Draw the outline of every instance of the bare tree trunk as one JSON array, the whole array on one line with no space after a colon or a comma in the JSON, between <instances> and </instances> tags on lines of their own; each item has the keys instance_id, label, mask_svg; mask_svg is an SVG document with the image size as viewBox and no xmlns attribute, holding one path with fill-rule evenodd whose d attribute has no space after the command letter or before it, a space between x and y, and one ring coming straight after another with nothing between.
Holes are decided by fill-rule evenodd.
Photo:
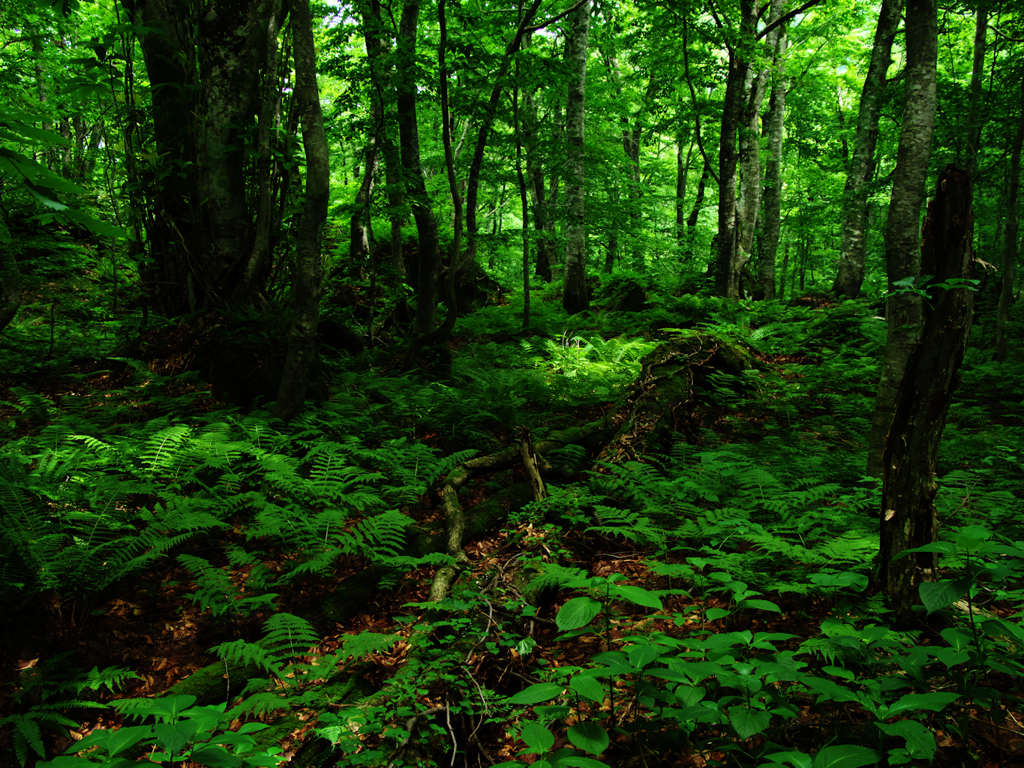
<instances>
[{"instance_id":1,"label":"bare tree trunk","mask_svg":"<svg viewBox=\"0 0 1024 768\"><path fill-rule=\"evenodd\" d=\"M776 294L775 265L781 229L782 177L782 160L787 82L785 74L785 65L788 43L786 28L783 24L779 31L775 56L776 68L770 103L769 137L768 141L769 157L766 163L764 199L765 216L762 242L759 249L758 266L758 280L766 299L774 299Z\"/></svg>"},{"instance_id":2,"label":"bare tree trunk","mask_svg":"<svg viewBox=\"0 0 1024 768\"><path fill-rule=\"evenodd\" d=\"M881 99L885 89L886 74L891 62L891 50L902 16L904 0L883 0L877 24L868 71L862 88L853 157L849 170L844 191L843 214L843 230L839 266L833 289L837 295L849 299L857 298L864 278L868 206L867 184L871 177L878 134Z\"/></svg>"},{"instance_id":3,"label":"bare tree trunk","mask_svg":"<svg viewBox=\"0 0 1024 768\"><path fill-rule=\"evenodd\" d=\"M906 88L907 92L885 237L887 273L890 289L895 281L920 274L920 221L937 105L936 77L937 55L937 0L909 0L907 7L906 36L907 60ZM908 359L919 337L922 313L920 297L911 294L893 295L887 301L888 330L881 377L875 404L869 438L867 473L878 478L882 472L881 453L893 414L896 396Z\"/></svg>"},{"instance_id":4,"label":"bare tree trunk","mask_svg":"<svg viewBox=\"0 0 1024 768\"><path fill-rule=\"evenodd\" d=\"M537 239L536 248L536 275L546 282L552 282L552 250L550 236L548 230L543 168L537 145L537 109L532 91L525 91L523 100L522 135L526 158L526 172ZM524 39L524 48L531 44L528 34Z\"/></svg>"},{"instance_id":5,"label":"bare tree trunk","mask_svg":"<svg viewBox=\"0 0 1024 768\"><path fill-rule=\"evenodd\" d=\"M399 59L396 74L397 115L399 126L401 162L405 178L405 188L416 223L419 241L418 258L412 267L416 296L416 310L413 331L414 336L424 336L433 329L438 296L438 283L441 265L437 225L426 186L421 163L417 108L416 47L420 0L405 0L399 27Z\"/></svg>"},{"instance_id":6,"label":"bare tree trunk","mask_svg":"<svg viewBox=\"0 0 1024 768\"><path fill-rule=\"evenodd\" d=\"M591 3L585 0L573 14L572 30L567 43L567 58L571 73L566 114L566 127L568 142L566 205L567 209L565 272L562 307L571 315L589 309L589 298L586 283L586 241L584 177L585 171L585 151L584 118L587 57Z\"/></svg>"},{"instance_id":7,"label":"bare tree trunk","mask_svg":"<svg viewBox=\"0 0 1024 768\"><path fill-rule=\"evenodd\" d=\"M928 545L936 541L937 518L934 500L936 493L936 456L950 405L956 387L972 320L973 293L967 288L956 288L933 293L934 308L925 307L925 329L907 364L899 392L883 459L883 500L880 512L880 548L883 588L898 627L912 627L920 582L933 580L938 557L932 551L899 558L904 550ZM972 260L973 222L971 180L969 172L950 165L940 177L935 198L928 207L921 266L940 281L969 278Z\"/></svg>"},{"instance_id":8,"label":"bare tree trunk","mask_svg":"<svg viewBox=\"0 0 1024 768\"><path fill-rule=\"evenodd\" d=\"M316 73L315 46L309 0L292 0L290 9L295 65L296 106L300 115L306 162L305 192L301 220L296 236L296 266L292 294L292 316L288 340L288 350L274 413L276 418L289 419L299 413L303 406L310 374L316 351L316 336L322 290L321 237L327 215L330 192L330 174L329 149L320 104Z\"/></svg>"},{"instance_id":9,"label":"bare tree trunk","mask_svg":"<svg viewBox=\"0 0 1024 768\"><path fill-rule=\"evenodd\" d=\"M271 125L275 121L280 95L280 85L277 81L277 40L280 24L281 0L272 0L267 10L267 17L263 23L266 30L266 58L257 137L257 183L258 187L255 232L253 246L232 295L232 304L243 304L249 300L253 286L267 269L271 256L271 228L273 217L273 198L272 177L274 163L271 152Z\"/></svg>"},{"instance_id":10,"label":"bare tree trunk","mask_svg":"<svg viewBox=\"0 0 1024 768\"><path fill-rule=\"evenodd\" d=\"M973 64L970 85L970 104L966 163L973 177L977 176L981 136L983 124L981 120L984 71L987 43L989 0L980 0L977 7L973 55Z\"/></svg>"},{"instance_id":11,"label":"bare tree trunk","mask_svg":"<svg viewBox=\"0 0 1024 768\"><path fill-rule=\"evenodd\" d=\"M770 72L768 67L756 71L748 65L744 87L744 104L738 138L739 142L739 199L737 203L737 236L740 262L736 266L741 270L752 258L758 214L761 206L762 183L759 143L760 139L761 109ZM773 57L777 52L777 38L782 27L778 26L767 36L766 43L768 51ZM781 14L782 0L772 0L769 11L768 24L775 22Z\"/></svg>"},{"instance_id":12,"label":"bare tree trunk","mask_svg":"<svg viewBox=\"0 0 1024 768\"><path fill-rule=\"evenodd\" d=\"M519 21L513 39L508 43L500 61L497 71L492 75L493 83L490 97L482 115L469 171L466 196L467 261L475 257L478 227L477 222L477 203L479 187L479 179L486 147L497 110L505 80L513 55L518 51L524 36L540 5L541 0L533 0Z\"/></svg>"},{"instance_id":13,"label":"bare tree trunk","mask_svg":"<svg viewBox=\"0 0 1024 768\"><path fill-rule=\"evenodd\" d=\"M1010 155L1009 183L1006 196L1007 202L1006 222L1003 237L1003 264L999 300L997 313L995 359L1000 363L1005 362L1007 354L1007 341L1006 326L1013 297L1018 245L1018 203L1020 184L1022 146L1024 146L1024 76L1021 76L1021 112Z\"/></svg>"}]
</instances>

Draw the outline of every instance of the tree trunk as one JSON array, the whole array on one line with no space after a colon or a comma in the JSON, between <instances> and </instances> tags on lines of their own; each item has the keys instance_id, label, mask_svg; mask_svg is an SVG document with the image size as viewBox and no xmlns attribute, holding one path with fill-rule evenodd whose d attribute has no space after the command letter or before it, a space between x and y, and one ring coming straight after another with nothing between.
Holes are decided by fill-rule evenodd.
<instances>
[{"instance_id":1,"label":"tree trunk","mask_svg":"<svg viewBox=\"0 0 1024 768\"><path fill-rule=\"evenodd\" d=\"M585 163L584 111L585 105L586 70L591 3L585 0L573 14L572 30L566 45L566 55L571 73L566 114L566 127L568 142L566 205L567 210L565 272L562 307L571 315L589 309L589 298L586 283L586 237L584 189Z\"/></svg>"},{"instance_id":2,"label":"tree trunk","mask_svg":"<svg viewBox=\"0 0 1024 768\"><path fill-rule=\"evenodd\" d=\"M895 281L920 274L920 219L936 112L937 20L937 0L909 0L907 7L906 36L907 59L906 74L907 93L885 237L887 273L890 289ZM921 301L915 294L890 296L887 303L888 332L881 377L873 414L868 448L867 471L870 476L881 476L881 453L893 414L897 391L908 359L920 335Z\"/></svg>"},{"instance_id":3,"label":"tree trunk","mask_svg":"<svg viewBox=\"0 0 1024 768\"><path fill-rule=\"evenodd\" d=\"M881 99L885 89L886 74L891 62L891 50L902 16L904 0L883 0L877 24L868 71L862 88L853 157L849 170L844 191L843 214L843 231L839 266L833 289L836 294L847 299L857 298L864 278L868 202L867 184L871 176L878 134Z\"/></svg>"},{"instance_id":4,"label":"tree trunk","mask_svg":"<svg viewBox=\"0 0 1024 768\"><path fill-rule=\"evenodd\" d=\"M737 150L737 139L743 115L744 99L750 66L744 54L734 44L729 46L727 78L720 133L719 166L719 190L717 252L715 274L715 289L719 296L738 299L740 290L740 270L742 266L739 244L737 190L739 154ZM754 39L757 19L753 0L740 0L741 16L739 34L741 38Z\"/></svg>"},{"instance_id":5,"label":"tree trunk","mask_svg":"<svg viewBox=\"0 0 1024 768\"><path fill-rule=\"evenodd\" d=\"M501 59L497 70L492 76L493 84L489 99L482 115L469 171L466 196L467 261L475 256L478 227L477 220L477 205L480 173L485 150L497 110L505 80L513 55L518 51L523 38L540 5L541 0L533 0L519 21L515 34L507 46Z\"/></svg>"},{"instance_id":6,"label":"tree trunk","mask_svg":"<svg viewBox=\"0 0 1024 768\"><path fill-rule=\"evenodd\" d=\"M880 547L883 587L897 626L905 629L914 623L913 606L919 602L918 589L921 582L933 580L937 561L936 553L918 553L900 558L902 551L930 544L936 540L937 519L934 501L936 493L936 456L953 394L956 388L971 323L973 294L968 288L936 289L930 298L935 307L925 306L925 329L908 362L899 391L883 458L883 500L880 512ZM971 173L950 165L940 177L935 198L928 208L922 251L922 268L935 276L938 282L970 278L973 232Z\"/></svg>"},{"instance_id":7,"label":"tree trunk","mask_svg":"<svg viewBox=\"0 0 1024 768\"><path fill-rule=\"evenodd\" d=\"M1006 222L1003 237L1003 265L997 314L996 331L995 360L1001 363L1005 362L1007 354L1007 338L1006 327L1010 306L1012 305L1017 256L1018 218L1018 203L1020 184L1022 146L1024 146L1024 76L1020 76L1021 92L1021 110L1010 156L1009 182L1006 196L1007 202Z\"/></svg>"},{"instance_id":8,"label":"tree trunk","mask_svg":"<svg viewBox=\"0 0 1024 768\"><path fill-rule=\"evenodd\" d=\"M413 328L414 337L426 335L433 328L438 296L438 283L441 265L437 225L426 188L421 162L417 110L416 45L420 0L405 0L399 27L399 55L396 76L397 115L399 126L401 163L404 171L406 192L416 224L419 242L416 263L407 265L412 275L416 292L416 310Z\"/></svg>"},{"instance_id":9,"label":"tree trunk","mask_svg":"<svg viewBox=\"0 0 1024 768\"><path fill-rule=\"evenodd\" d=\"M746 81L744 87L744 104L738 138L739 142L739 199L737 203L737 235L740 263L736 266L741 270L750 260L753 253L758 214L761 206L762 183L759 141L760 137L761 108L766 90L770 69L766 67L756 71L749 66L746 71ZM777 52L777 42L782 26L778 26L766 38L767 49L773 57ZM770 25L780 17L782 5L781 0L772 0L767 21Z\"/></svg>"},{"instance_id":10,"label":"tree trunk","mask_svg":"<svg viewBox=\"0 0 1024 768\"><path fill-rule=\"evenodd\" d=\"M272 184L274 164L271 151L271 126L275 123L280 101L280 88L277 79L277 40L280 24L281 0L273 0L270 4L266 21L266 58L257 137L257 203L254 242L247 261L232 296L232 304L244 304L251 295L253 284L260 284L271 259L271 235L273 215L273 191Z\"/></svg>"},{"instance_id":11,"label":"tree trunk","mask_svg":"<svg viewBox=\"0 0 1024 768\"><path fill-rule=\"evenodd\" d=\"M781 228L782 176L782 161L787 81L785 74L785 64L788 42L785 24L779 30L775 55L776 69L770 102L770 116L768 128L768 141L769 157L766 163L765 176L764 205L765 212L763 236L759 249L758 268L758 280L763 291L765 299L775 299L776 285L775 265Z\"/></svg>"},{"instance_id":12,"label":"tree trunk","mask_svg":"<svg viewBox=\"0 0 1024 768\"><path fill-rule=\"evenodd\" d=\"M292 316L288 340L288 349L274 414L276 418L289 419L301 411L316 350L316 336L322 290L321 235L327 216L330 193L330 173L329 150L320 103L316 74L315 46L309 0L291 0L291 23L295 63L295 84L296 106L300 115L306 163L305 193L301 218L296 237L296 263L292 294Z\"/></svg>"},{"instance_id":13,"label":"tree trunk","mask_svg":"<svg viewBox=\"0 0 1024 768\"><path fill-rule=\"evenodd\" d=\"M553 276L552 269L552 251L550 237L548 230L543 170L543 166L537 144L537 110L532 90L524 92L524 104L522 119L522 138L526 156L526 173L531 201L536 238L536 275L546 282L551 282ZM524 39L524 48L530 46L530 39L528 35Z\"/></svg>"},{"instance_id":14,"label":"tree trunk","mask_svg":"<svg viewBox=\"0 0 1024 768\"><path fill-rule=\"evenodd\" d=\"M685 201L688 177L694 144L685 131L680 126L677 130L676 145L676 172L675 233L676 241L681 253L686 254L686 226ZM684 162L683 155L683 145L688 139L688 146Z\"/></svg>"},{"instance_id":15,"label":"tree trunk","mask_svg":"<svg viewBox=\"0 0 1024 768\"><path fill-rule=\"evenodd\" d=\"M978 160L983 122L981 118L982 106L984 71L987 43L989 0L980 0L977 7L973 55L973 64L970 85L970 105L967 136L966 164L973 178L978 175Z\"/></svg>"}]
</instances>

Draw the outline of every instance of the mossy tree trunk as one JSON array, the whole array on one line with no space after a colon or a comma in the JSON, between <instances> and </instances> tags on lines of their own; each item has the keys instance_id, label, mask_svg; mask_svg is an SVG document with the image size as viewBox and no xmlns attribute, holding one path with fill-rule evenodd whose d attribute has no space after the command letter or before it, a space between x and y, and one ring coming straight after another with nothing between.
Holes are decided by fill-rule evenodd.
<instances>
[{"instance_id":1,"label":"mossy tree trunk","mask_svg":"<svg viewBox=\"0 0 1024 768\"><path fill-rule=\"evenodd\" d=\"M883 501L880 514L880 540L883 586L898 626L911 625L920 582L932 579L936 566L935 553L918 553L900 558L903 551L932 543L936 539L937 521L934 499L936 495L936 455L958 378L971 323L974 296L968 288L936 289L925 309L925 327L921 340L910 357L898 394L895 411L883 455ZM939 179L936 195L928 209L922 251L922 267L940 282L970 277L973 232L972 195L970 173L950 165Z\"/></svg>"}]
</instances>

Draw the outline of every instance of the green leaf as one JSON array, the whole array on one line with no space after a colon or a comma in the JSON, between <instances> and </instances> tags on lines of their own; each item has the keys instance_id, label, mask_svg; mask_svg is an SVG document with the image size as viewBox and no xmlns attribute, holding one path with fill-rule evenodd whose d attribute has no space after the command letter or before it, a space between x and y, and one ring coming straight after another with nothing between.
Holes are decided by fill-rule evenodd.
<instances>
[{"instance_id":1,"label":"green leaf","mask_svg":"<svg viewBox=\"0 0 1024 768\"><path fill-rule=\"evenodd\" d=\"M770 611L774 612L781 613L780 607L773 602L767 600L757 599L744 599L739 602L737 608L747 608Z\"/></svg>"},{"instance_id":2,"label":"green leaf","mask_svg":"<svg viewBox=\"0 0 1024 768\"><path fill-rule=\"evenodd\" d=\"M763 732L770 725L771 715L765 710L755 710L741 705L730 709L728 713L729 721L741 739L746 739Z\"/></svg>"},{"instance_id":3,"label":"green leaf","mask_svg":"<svg viewBox=\"0 0 1024 768\"><path fill-rule=\"evenodd\" d=\"M109 756L113 757L136 744L143 739L153 735L153 730L150 725L123 727L115 731L110 731L104 745Z\"/></svg>"},{"instance_id":4,"label":"green leaf","mask_svg":"<svg viewBox=\"0 0 1024 768\"><path fill-rule=\"evenodd\" d=\"M571 599L562 606L556 616L556 624L560 630L565 631L585 627L600 611L602 606L600 602L589 597L584 596Z\"/></svg>"},{"instance_id":5,"label":"green leaf","mask_svg":"<svg viewBox=\"0 0 1024 768\"><path fill-rule=\"evenodd\" d=\"M600 704L604 701L605 689L595 678L588 675L577 675L570 680L569 687L580 696L596 703Z\"/></svg>"},{"instance_id":6,"label":"green leaf","mask_svg":"<svg viewBox=\"0 0 1024 768\"><path fill-rule=\"evenodd\" d=\"M821 750L813 757L813 768L860 768L878 763L882 758L881 754L876 750L865 747L853 745L832 745Z\"/></svg>"},{"instance_id":7,"label":"green leaf","mask_svg":"<svg viewBox=\"0 0 1024 768\"><path fill-rule=\"evenodd\" d=\"M637 605L650 608L657 610L663 610L662 602L658 596L643 588L635 586L623 586L615 585L611 591L613 596L624 599Z\"/></svg>"},{"instance_id":8,"label":"green leaf","mask_svg":"<svg viewBox=\"0 0 1024 768\"><path fill-rule=\"evenodd\" d=\"M518 754L527 754L532 753L541 754L549 752L554 745L555 741L554 735L546 728L535 722L526 722L520 733L520 738L527 744L527 749Z\"/></svg>"},{"instance_id":9,"label":"green leaf","mask_svg":"<svg viewBox=\"0 0 1024 768\"><path fill-rule=\"evenodd\" d=\"M640 669L660 657L665 649L655 645L634 645L629 648L627 652L630 664L636 669Z\"/></svg>"},{"instance_id":10,"label":"green leaf","mask_svg":"<svg viewBox=\"0 0 1024 768\"><path fill-rule=\"evenodd\" d=\"M928 614L950 605L963 598L971 587L970 579L957 579L955 580L944 580L937 582L922 582L919 587L919 591L922 602Z\"/></svg>"},{"instance_id":11,"label":"green leaf","mask_svg":"<svg viewBox=\"0 0 1024 768\"><path fill-rule=\"evenodd\" d=\"M576 747L592 754L598 756L608 748L610 741L609 737L605 730L594 723L585 722L571 726L568 730L568 739Z\"/></svg>"},{"instance_id":12,"label":"green leaf","mask_svg":"<svg viewBox=\"0 0 1024 768\"><path fill-rule=\"evenodd\" d=\"M959 698L959 694L948 692L930 692L922 694L906 694L890 706L889 711L890 716L904 711L926 709L932 711L940 711L946 706Z\"/></svg>"},{"instance_id":13,"label":"green leaf","mask_svg":"<svg viewBox=\"0 0 1024 768\"><path fill-rule=\"evenodd\" d=\"M706 615L708 621L714 621L718 619L723 618L731 614L731 610L723 608L712 608L707 610Z\"/></svg>"},{"instance_id":14,"label":"green leaf","mask_svg":"<svg viewBox=\"0 0 1024 768\"><path fill-rule=\"evenodd\" d=\"M885 733L892 736L901 736L905 739L907 750L911 757L917 759L931 760L937 748L934 734L920 722L908 719L890 723L877 723L878 727Z\"/></svg>"},{"instance_id":15,"label":"green leaf","mask_svg":"<svg viewBox=\"0 0 1024 768\"><path fill-rule=\"evenodd\" d=\"M529 705L547 701L560 695L564 689L563 686L552 683L540 683L532 685L508 699L509 703L515 705Z\"/></svg>"}]
</instances>

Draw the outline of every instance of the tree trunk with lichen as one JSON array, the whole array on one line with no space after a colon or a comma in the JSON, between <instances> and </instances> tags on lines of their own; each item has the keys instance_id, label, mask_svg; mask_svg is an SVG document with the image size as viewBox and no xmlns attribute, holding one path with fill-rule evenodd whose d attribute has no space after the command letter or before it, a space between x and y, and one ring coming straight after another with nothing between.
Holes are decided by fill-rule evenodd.
<instances>
[{"instance_id":1,"label":"tree trunk with lichen","mask_svg":"<svg viewBox=\"0 0 1024 768\"><path fill-rule=\"evenodd\" d=\"M900 558L903 551L936 541L937 521L934 499L936 495L936 455L961 366L972 317L973 294L967 287L935 289L925 310L925 329L907 364L883 456L883 500L880 517L880 541L883 587L898 626L912 625L920 582L933 580L937 555L923 552ZM970 278L973 230L972 195L970 173L950 165L939 178L937 193L928 209L922 249L922 268L940 283Z\"/></svg>"}]
</instances>

